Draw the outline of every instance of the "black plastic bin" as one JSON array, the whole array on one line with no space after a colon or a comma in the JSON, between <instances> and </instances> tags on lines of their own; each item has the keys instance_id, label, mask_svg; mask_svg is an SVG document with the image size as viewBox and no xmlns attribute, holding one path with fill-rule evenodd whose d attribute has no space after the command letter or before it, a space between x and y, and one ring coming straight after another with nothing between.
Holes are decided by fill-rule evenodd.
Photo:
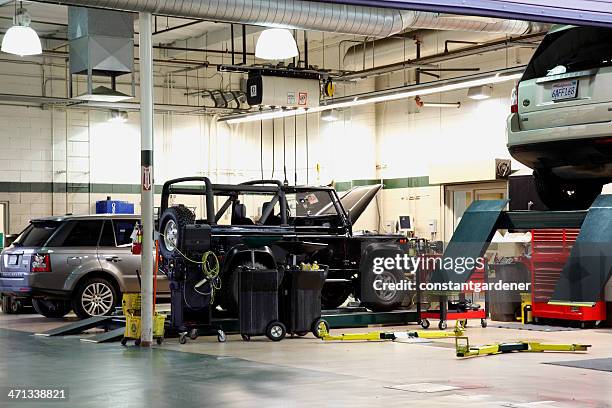
<instances>
[{"instance_id":1,"label":"black plastic bin","mask_svg":"<svg viewBox=\"0 0 612 408\"><path fill-rule=\"evenodd\" d=\"M329 330L329 326L327 322L321 318L321 291L328 273L328 267L320 264L318 270L303 270L298 267L294 267L286 271L282 288L281 309L281 321L286 325L288 333L302 336L311 331L317 338L321 336L321 330Z\"/></svg>"},{"instance_id":2,"label":"black plastic bin","mask_svg":"<svg viewBox=\"0 0 612 408\"><path fill-rule=\"evenodd\" d=\"M507 290L505 291L493 291L489 292L489 299L491 320L504 322L516 321L517 316L520 316L521 308L521 295L519 291L513 291ZM492 271L489 276L489 281L496 281L500 280L506 283L522 283L527 284L531 283L531 275L525 264L521 262L513 262L504 264L491 264L490 268Z\"/></svg>"},{"instance_id":3,"label":"black plastic bin","mask_svg":"<svg viewBox=\"0 0 612 408\"><path fill-rule=\"evenodd\" d=\"M239 314L240 330L243 340L248 341L251 337L264 335L274 341L280 341L285 337L286 327L279 319L279 288L283 275L276 269L263 269L244 267L239 271Z\"/></svg>"}]
</instances>

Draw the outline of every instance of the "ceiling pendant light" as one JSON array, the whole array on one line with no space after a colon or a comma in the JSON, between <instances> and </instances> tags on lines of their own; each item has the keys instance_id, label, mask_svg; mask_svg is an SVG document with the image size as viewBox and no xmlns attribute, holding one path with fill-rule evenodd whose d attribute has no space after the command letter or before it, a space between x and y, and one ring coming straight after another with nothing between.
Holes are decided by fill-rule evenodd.
<instances>
[{"instance_id":1,"label":"ceiling pendant light","mask_svg":"<svg viewBox=\"0 0 612 408\"><path fill-rule=\"evenodd\" d=\"M22 56L26 56L42 54L42 48L40 40L37 33L30 27L31 18L26 9L22 7L21 2L20 3L20 7L15 11L14 24L5 34L2 42L1 51L12 54Z\"/></svg>"},{"instance_id":2,"label":"ceiling pendant light","mask_svg":"<svg viewBox=\"0 0 612 408\"><path fill-rule=\"evenodd\" d=\"M275 28L271 28L263 31L259 37L256 44L255 55L257 58L269 60L282 60L294 57L298 55L298 49L294 38L290 31L286 29Z\"/></svg>"}]
</instances>

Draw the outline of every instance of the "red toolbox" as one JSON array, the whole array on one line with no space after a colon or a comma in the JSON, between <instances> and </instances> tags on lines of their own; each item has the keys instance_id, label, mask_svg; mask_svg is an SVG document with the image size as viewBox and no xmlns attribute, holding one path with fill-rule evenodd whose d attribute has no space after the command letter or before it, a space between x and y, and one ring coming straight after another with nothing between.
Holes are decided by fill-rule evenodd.
<instances>
[{"instance_id":1,"label":"red toolbox","mask_svg":"<svg viewBox=\"0 0 612 408\"><path fill-rule=\"evenodd\" d=\"M528 261L531 272L532 286L532 314L535 319L542 318L568 320L580 322L583 327L587 321L597 323L606 320L606 306L603 300L598 301L593 307L579 306L551 305L549 303L562 270L570 254L571 249L579 233L579 229L541 229L532 231L532 258Z\"/></svg>"}]
</instances>

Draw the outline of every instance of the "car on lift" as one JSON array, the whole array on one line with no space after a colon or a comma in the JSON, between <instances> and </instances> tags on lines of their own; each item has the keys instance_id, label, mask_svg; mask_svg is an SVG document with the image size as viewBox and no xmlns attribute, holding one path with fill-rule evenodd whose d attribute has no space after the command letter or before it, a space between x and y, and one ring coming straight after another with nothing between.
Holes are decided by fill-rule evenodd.
<instances>
[{"instance_id":1,"label":"car on lift","mask_svg":"<svg viewBox=\"0 0 612 408\"><path fill-rule=\"evenodd\" d=\"M508 149L514 158L534 170L536 187L541 199L550 209L567 210L588 208L601 192L603 185L612 182L612 50L609 45L612 40L612 29L595 27L555 26L547 34L533 55L512 95L511 115L507 119Z\"/></svg>"},{"instance_id":2,"label":"car on lift","mask_svg":"<svg viewBox=\"0 0 612 408\"><path fill-rule=\"evenodd\" d=\"M15 241L0 254L0 293L6 298L26 301L31 300L34 309L44 316L54 318L63 317L72 310L81 318L111 314L120 303L122 292L140 292L139 276L140 256L131 254L131 234L140 217L133 215L109 215L64 216L33 219ZM164 275L158 287L161 295L169 293L167 283Z\"/></svg>"},{"instance_id":3,"label":"car on lift","mask_svg":"<svg viewBox=\"0 0 612 408\"><path fill-rule=\"evenodd\" d=\"M177 259L189 263L201 259L203 252L213 251L220 261L221 288L219 295L215 295L216 306L229 311L236 311L238 294L238 272L245 266L264 268L282 268L293 262L316 262L330 267L322 293L322 305L325 310L340 307L351 294L372 311L388 311L400 306L406 294L402 291L375 290L374 281L398 282L406 278L404 270L388 269L377 275L373 271L372 263L375 257L393 257L407 253L408 247L405 236L396 234L353 233L353 225L383 185L368 186L351 190L340 199L333 187L318 187L288 186L276 180L252 181L240 184L212 184L207 177L186 177L167 181L163 186L159 222L161 265L169 277L183 275L175 272ZM194 255L185 254L181 249L187 229L203 225L211 232ZM186 205L176 203L181 195L202 196L205 202L204 219L198 219ZM300 243L320 246L318 250L308 254L289 247L300 248ZM258 210L256 216L248 217L247 206ZM255 265L252 264L251 251L255 253ZM175 204L169 205L171 197Z\"/></svg>"}]
</instances>

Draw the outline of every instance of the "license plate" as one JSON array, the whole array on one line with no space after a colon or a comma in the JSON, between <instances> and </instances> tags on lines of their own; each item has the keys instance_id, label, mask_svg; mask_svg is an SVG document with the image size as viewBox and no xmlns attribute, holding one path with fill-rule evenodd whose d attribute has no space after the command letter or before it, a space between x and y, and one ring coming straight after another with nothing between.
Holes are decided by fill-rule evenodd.
<instances>
[{"instance_id":1,"label":"license plate","mask_svg":"<svg viewBox=\"0 0 612 408\"><path fill-rule=\"evenodd\" d=\"M577 98L578 80L570 80L568 81L558 82L553 84L552 87L551 100L555 101L570 99Z\"/></svg>"},{"instance_id":2,"label":"license plate","mask_svg":"<svg viewBox=\"0 0 612 408\"><path fill-rule=\"evenodd\" d=\"M9 255L8 258L8 265L10 265L14 266L18 264L18 255Z\"/></svg>"}]
</instances>

